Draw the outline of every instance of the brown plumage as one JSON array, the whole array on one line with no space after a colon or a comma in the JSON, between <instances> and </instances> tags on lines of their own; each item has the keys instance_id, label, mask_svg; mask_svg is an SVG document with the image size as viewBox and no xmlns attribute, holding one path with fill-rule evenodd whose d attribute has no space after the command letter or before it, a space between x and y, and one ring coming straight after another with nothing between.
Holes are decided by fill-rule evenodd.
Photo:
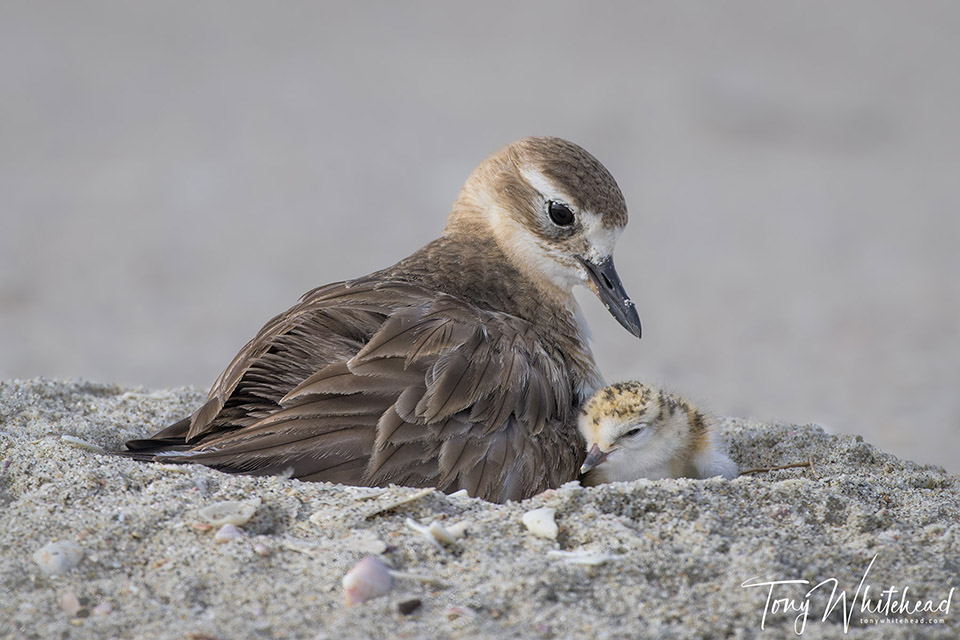
<instances>
[{"instance_id":1,"label":"brown plumage","mask_svg":"<svg viewBox=\"0 0 960 640\"><path fill-rule=\"evenodd\" d=\"M612 248L627 219L625 204L615 181L596 159L576 145L556 138L527 138L505 148L477 167L461 191L442 236L394 266L361 278L319 287L270 322L245 346L215 382L203 407L148 439L128 441L126 454L138 459L202 464L230 472L289 475L300 479L366 485L435 486L447 492L462 489L490 501L518 500L576 478L586 450L576 425L577 409L602 381L585 338L571 289L577 283L589 284L623 325L639 336L639 320L612 267ZM559 203L574 215L570 223Z\"/></svg>"}]
</instances>

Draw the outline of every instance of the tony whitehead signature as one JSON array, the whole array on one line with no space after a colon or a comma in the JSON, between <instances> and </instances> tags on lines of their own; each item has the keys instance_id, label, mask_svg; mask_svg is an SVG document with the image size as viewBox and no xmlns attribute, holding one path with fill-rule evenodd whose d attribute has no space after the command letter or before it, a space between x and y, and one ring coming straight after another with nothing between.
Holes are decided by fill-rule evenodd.
<instances>
[{"instance_id":1,"label":"tony whitehead signature","mask_svg":"<svg viewBox=\"0 0 960 640\"><path fill-rule=\"evenodd\" d=\"M925 600L912 598L908 595L909 587L900 588L891 586L879 592L876 597L871 597L871 585L866 585L867 577L877 558L876 554L868 565L852 598L843 590L838 592L839 582L836 578L828 578L806 590L800 598L784 596L782 592L789 589L789 585L811 585L809 580L788 580L760 581L754 576L741 584L741 588L768 588L767 595L761 621L761 629L765 628L768 613L797 614L794 623L794 632L800 636L805 629L811 606L810 598L817 592L826 593L830 588L830 594L820 619L825 622L839 606L845 634L848 630L853 614L859 607L862 622L875 622L879 619L908 618L900 622L925 623L934 623L943 621L924 618L917 619L917 614L939 614L929 617L934 618L948 615L955 587L951 587L945 599L938 601L934 599Z\"/></svg>"}]
</instances>

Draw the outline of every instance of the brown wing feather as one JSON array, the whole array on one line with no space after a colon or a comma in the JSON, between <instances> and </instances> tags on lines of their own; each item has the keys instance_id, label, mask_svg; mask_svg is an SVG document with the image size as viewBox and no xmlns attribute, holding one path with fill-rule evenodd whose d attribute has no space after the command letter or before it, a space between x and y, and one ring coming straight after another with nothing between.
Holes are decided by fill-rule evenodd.
<instances>
[{"instance_id":1,"label":"brown wing feather","mask_svg":"<svg viewBox=\"0 0 960 640\"><path fill-rule=\"evenodd\" d=\"M412 284L362 281L328 286L313 291L287 313L271 320L222 373L206 404L191 417L188 430L183 421L156 435L163 440L138 442L141 458L153 451L170 450L161 457L170 462L200 462L229 472L288 473L303 479L377 485L392 483L438 487L449 492L461 488L489 500L519 499L576 477L582 446L571 416L575 401L571 372L562 354L548 352L527 321L501 313L481 311L456 299Z\"/></svg>"}]
</instances>

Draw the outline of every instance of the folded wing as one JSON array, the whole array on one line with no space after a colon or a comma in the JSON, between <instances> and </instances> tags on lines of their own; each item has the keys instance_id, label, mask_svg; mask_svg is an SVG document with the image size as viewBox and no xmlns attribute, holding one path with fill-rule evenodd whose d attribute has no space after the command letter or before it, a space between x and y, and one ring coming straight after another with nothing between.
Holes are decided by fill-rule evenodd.
<instances>
[{"instance_id":1,"label":"folded wing","mask_svg":"<svg viewBox=\"0 0 960 640\"><path fill-rule=\"evenodd\" d=\"M573 386L567 360L532 330L530 323L510 315L479 309L456 298L407 283L354 281L316 289L288 312L272 320L238 355L214 385L207 402L189 419L175 424L150 439L127 443L134 456L203 464L227 471L264 474L287 474L301 479L367 485L435 486L446 492L464 488L472 495L495 501L523 498L576 477L583 450L572 420Z\"/></svg>"}]
</instances>

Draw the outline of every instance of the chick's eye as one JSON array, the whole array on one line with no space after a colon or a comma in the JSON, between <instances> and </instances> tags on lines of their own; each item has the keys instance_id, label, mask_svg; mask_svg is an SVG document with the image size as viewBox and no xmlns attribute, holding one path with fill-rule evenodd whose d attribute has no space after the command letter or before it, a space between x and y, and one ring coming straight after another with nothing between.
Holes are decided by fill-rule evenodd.
<instances>
[{"instance_id":1,"label":"chick's eye","mask_svg":"<svg viewBox=\"0 0 960 640\"><path fill-rule=\"evenodd\" d=\"M570 208L565 204L553 201L549 201L548 204L548 212L551 219L557 226L567 226L574 222L574 215Z\"/></svg>"},{"instance_id":2,"label":"chick's eye","mask_svg":"<svg viewBox=\"0 0 960 640\"><path fill-rule=\"evenodd\" d=\"M638 426L627 431L623 433L621 437L630 437L634 436L638 434L643 430L643 426Z\"/></svg>"}]
</instances>

